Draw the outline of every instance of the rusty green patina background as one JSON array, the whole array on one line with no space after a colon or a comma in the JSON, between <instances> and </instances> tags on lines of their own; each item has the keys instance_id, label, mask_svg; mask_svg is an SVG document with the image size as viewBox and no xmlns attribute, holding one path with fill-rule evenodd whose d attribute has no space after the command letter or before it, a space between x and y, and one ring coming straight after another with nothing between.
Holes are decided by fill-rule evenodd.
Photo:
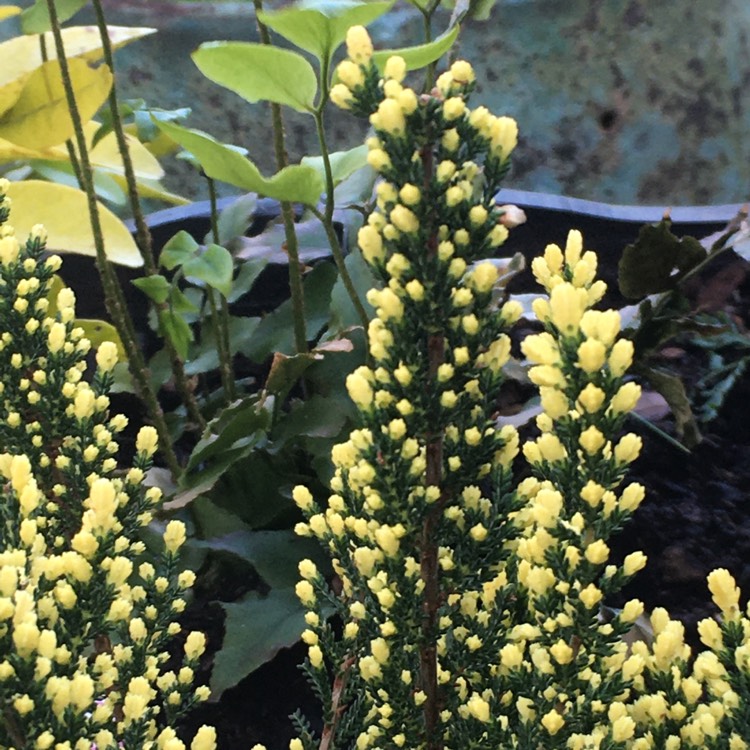
<instances>
[{"instance_id":1,"label":"rusty green patina background","mask_svg":"<svg viewBox=\"0 0 750 750\"><path fill-rule=\"evenodd\" d=\"M668 205L741 202L750 197L750 1L736 0L499 0L489 21L465 24L457 52L474 63L480 85L473 101L487 104L494 112L513 115L519 122L521 137L508 187L559 193L606 202ZM252 3L175 2L164 0L104 0L111 23L155 26L160 32L119 52L117 62L122 97L144 97L149 103L167 108L190 106L194 110L187 124L206 130L222 140L246 146L255 162L268 173L273 170L268 119L263 105L251 105L203 78L188 56L201 42L226 39L256 40ZM422 18L407 5L400 5L371 27L377 44L391 48L420 40ZM290 159L318 151L310 117L286 114ZM345 148L361 142L365 124L331 108L328 130L335 148ZM204 188L184 164L172 161L168 166L170 187L192 198L205 197ZM447 23L446 14L437 19L436 28Z\"/></svg>"}]
</instances>

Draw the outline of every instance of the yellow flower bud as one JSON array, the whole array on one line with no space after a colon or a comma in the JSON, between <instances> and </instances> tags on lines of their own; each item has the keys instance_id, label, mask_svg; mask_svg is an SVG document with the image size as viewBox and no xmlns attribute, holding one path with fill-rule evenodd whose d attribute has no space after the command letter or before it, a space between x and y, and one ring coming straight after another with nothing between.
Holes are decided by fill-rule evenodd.
<instances>
[{"instance_id":1,"label":"yellow flower bud","mask_svg":"<svg viewBox=\"0 0 750 750\"><path fill-rule=\"evenodd\" d=\"M602 540L600 539L593 542L586 547L584 554L585 558L591 563L597 565L604 563L608 559L610 550L607 544Z\"/></svg>"},{"instance_id":2,"label":"yellow flower bud","mask_svg":"<svg viewBox=\"0 0 750 750\"><path fill-rule=\"evenodd\" d=\"M368 33L364 26L359 25L349 28L346 35L347 56L356 63L365 64L369 63L373 53L373 45Z\"/></svg>"},{"instance_id":3,"label":"yellow flower bud","mask_svg":"<svg viewBox=\"0 0 750 750\"><path fill-rule=\"evenodd\" d=\"M647 558L641 551L636 551L626 556L623 562L623 573L627 576L631 576L638 572L646 566Z\"/></svg>"},{"instance_id":4,"label":"yellow flower bud","mask_svg":"<svg viewBox=\"0 0 750 750\"><path fill-rule=\"evenodd\" d=\"M628 382L621 386L610 402L610 408L614 414L627 413L634 409L641 395L641 387L637 384L633 382Z\"/></svg>"},{"instance_id":5,"label":"yellow flower bud","mask_svg":"<svg viewBox=\"0 0 750 750\"><path fill-rule=\"evenodd\" d=\"M598 428L592 425L580 434L579 443L586 453L590 455L593 455L600 451L606 441L605 437Z\"/></svg>"},{"instance_id":6,"label":"yellow flower bud","mask_svg":"<svg viewBox=\"0 0 750 750\"><path fill-rule=\"evenodd\" d=\"M186 531L184 522L173 520L168 523L163 536L165 547L169 553L174 554L186 542Z\"/></svg>"},{"instance_id":7,"label":"yellow flower bud","mask_svg":"<svg viewBox=\"0 0 750 750\"><path fill-rule=\"evenodd\" d=\"M714 602L726 618L733 618L738 614L740 591L736 585L735 580L729 572L722 567L711 572L707 577L708 587L711 593Z\"/></svg>"},{"instance_id":8,"label":"yellow flower bud","mask_svg":"<svg viewBox=\"0 0 750 750\"><path fill-rule=\"evenodd\" d=\"M549 734L553 736L564 726L565 722L562 716L554 709L552 709L542 717L541 722L542 724Z\"/></svg>"},{"instance_id":9,"label":"yellow flower bud","mask_svg":"<svg viewBox=\"0 0 750 750\"><path fill-rule=\"evenodd\" d=\"M614 345L610 353L608 362L611 373L616 377L620 377L628 370L632 363L634 351L634 347L632 341L625 339L620 339Z\"/></svg>"},{"instance_id":10,"label":"yellow flower bud","mask_svg":"<svg viewBox=\"0 0 750 750\"><path fill-rule=\"evenodd\" d=\"M601 370L607 360L607 354L606 349L603 343L595 339L587 339L578 346L578 365L585 373L595 373Z\"/></svg>"}]
</instances>

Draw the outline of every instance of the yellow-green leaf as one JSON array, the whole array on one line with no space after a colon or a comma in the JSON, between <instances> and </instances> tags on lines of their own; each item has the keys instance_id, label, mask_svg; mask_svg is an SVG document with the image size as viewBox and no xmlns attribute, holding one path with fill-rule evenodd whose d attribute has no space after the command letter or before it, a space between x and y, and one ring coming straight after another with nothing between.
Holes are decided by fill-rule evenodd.
<instances>
[{"instance_id":1,"label":"yellow-green leaf","mask_svg":"<svg viewBox=\"0 0 750 750\"><path fill-rule=\"evenodd\" d=\"M7 18L17 15L22 12L20 7L7 5L2 5L0 8L0 21L4 20Z\"/></svg>"},{"instance_id":2,"label":"yellow-green leaf","mask_svg":"<svg viewBox=\"0 0 750 750\"><path fill-rule=\"evenodd\" d=\"M0 115L8 111L17 101L29 76L44 63L41 53L39 35L16 37L1 43L0 48ZM95 63L102 58L101 38L95 25L63 29L62 35L68 59L79 58ZM155 32L155 29L108 26L109 34L113 47L117 48ZM50 32L44 35L49 59L56 59L54 40Z\"/></svg>"},{"instance_id":3,"label":"yellow-green leaf","mask_svg":"<svg viewBox=\"0 0 750 750\"><path fill-rule=\"evenodd\" d=\"M93 236L90 225L85 194L76 188L35 180L11 182L8 193L13 205L12 222L20 239L24 239L35 224L44 224L49 235L48 246L50 250L60 252L71 252L89 256L96 256ZM107 256L111 262L131 267L141 267L142 258L129 231L123 222L109 210L99 203L99 211L105 242Z\"/></svg>"},{"instance_id":4,"label":"yellow-green leaf","mask_svg":"<svg viewBox=\"0 0 750 750\"><path fill-rule=\"evenodd\" d=\"M121 362L128 362L127 354L121 340L117 330L111 323L96 319L76 319L74 325L83 329L85 338L90 340L93 350L97 348L103 343L108 341L113 343L117 346L118 360Z\"/></svg>"},{"instance_id":5,"label":"yellow-green leaf","mask_svg":"<svg viewBox=\"0 0 750 750\"><path fill-rule=\"evenodd\" d=\"M15 105L0 118L0 137L25 148L45 149L62 143L74 135L74 128L69 112L60 70L57 60L45 63L29 76ZM106 64L93 69L85 60L73 59L69 61L70 74L80 114L84 122L88 121L106 100L112 84L113 76Z\"/></svg>"}]
</instances>

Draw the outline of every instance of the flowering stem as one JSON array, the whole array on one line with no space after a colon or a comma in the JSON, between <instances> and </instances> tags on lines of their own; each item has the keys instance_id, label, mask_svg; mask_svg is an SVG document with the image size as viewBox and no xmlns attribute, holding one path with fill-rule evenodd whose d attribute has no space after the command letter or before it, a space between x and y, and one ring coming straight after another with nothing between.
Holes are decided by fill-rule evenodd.
<instances>
[{"instance_id":1,"label":"flowering stem","mask_svg":"<svg viewBox=\"0 0 750 750\"><path fill-rule=\"evenodd\" d=\"M331 713L332 715L330 722L324 725L319 746L319 750L330 750L330 748L335 747L335 733L342 715L344 714L345 707L341 705L341 699L349 678L350 671L355 662L355 658L350 656L346 658L334 680L332 691Z\"/></svg>"},{"instance_id":2,"label":"flowering stem","mask_svg":"<svg viewBox=\"0 0 750 750\"><path fill-rule=\"evenodd\" d=\"M304 292L302 282L302 268L299 257L299 249L295 226L293 205L287 201L281 201L281 211L286 243L286 250L289 260L289 283L293 314L295 346L298 353L306 353L308 349L304 308ZM280 104L270 103L274 148L277 169L281 170L289 164L284 139L284 127ZM271 46L270 36L266 26L259 20L257 13L263 9L262 0L253 0L256 13L256 22L262 44Z\"/></svg>"},{"instance_id":3,"label":"flowering stem","mask_svg":"<svg viewBox=\"0 0 750 750\"><path fill-rule=\"evenodd\" d=\"M93 174L79 110L76 101L56 7L54 0L47 0L47 6L69 112L75 133L79 154L83 188L87 198L88 211L96 253L96 261L103 288L106 307L117 329L128 357L129 368L140 397L147 409L157 431L164 460L175 478L181 474L181 468L177 459L163 412L149 381L146 365L136 339L132 321L128 313L121 287L106 255L104 239L93 182Z\"/></svg>"},{"instance_id":4,"label":"flowering stem","mask_svg":"<svg viewBox=\"0 0 750 750\"><path fill-rule=\"evenodd\" d=\"M137 182L120 111L118 98L112 47L102 6L100 0L92 0L97 22L105 62L113 74L113 78L108 100L118 151L122 160L129 201L136 229L136 243L142 258L146 277L156 275L158 270L154 255L152 236L141 207L138 191ZM176 387L191 419L199 430L205 429L206 423L184 369L184 363L170 338L165 335L164 340L169 357ZM169 305L165 302L155 306L158 313L165 313Z\"/></svg>"}]
</instances>

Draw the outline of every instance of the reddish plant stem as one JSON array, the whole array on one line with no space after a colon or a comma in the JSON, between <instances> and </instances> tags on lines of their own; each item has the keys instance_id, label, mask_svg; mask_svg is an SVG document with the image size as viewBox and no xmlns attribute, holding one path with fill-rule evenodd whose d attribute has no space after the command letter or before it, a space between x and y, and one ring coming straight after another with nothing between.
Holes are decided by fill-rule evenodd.
<instances>
[{"instance_id":1,"label":"reddish plant stem","mask_svg":"<svg viewBox=\"0 0 750 750\"><path fill-rule=\"evenodd\" d=\"M326 723L322 732L319 750L328 750L334 746L335 735L341 718L345 711L345 707L341 702L344 690L349 677L350 671L355 662L355 658L350 656L344 661L339 672L335 677L332 689L332 696L331 709L332 717L330 722Z\"/></svg>"}]
</instances>

